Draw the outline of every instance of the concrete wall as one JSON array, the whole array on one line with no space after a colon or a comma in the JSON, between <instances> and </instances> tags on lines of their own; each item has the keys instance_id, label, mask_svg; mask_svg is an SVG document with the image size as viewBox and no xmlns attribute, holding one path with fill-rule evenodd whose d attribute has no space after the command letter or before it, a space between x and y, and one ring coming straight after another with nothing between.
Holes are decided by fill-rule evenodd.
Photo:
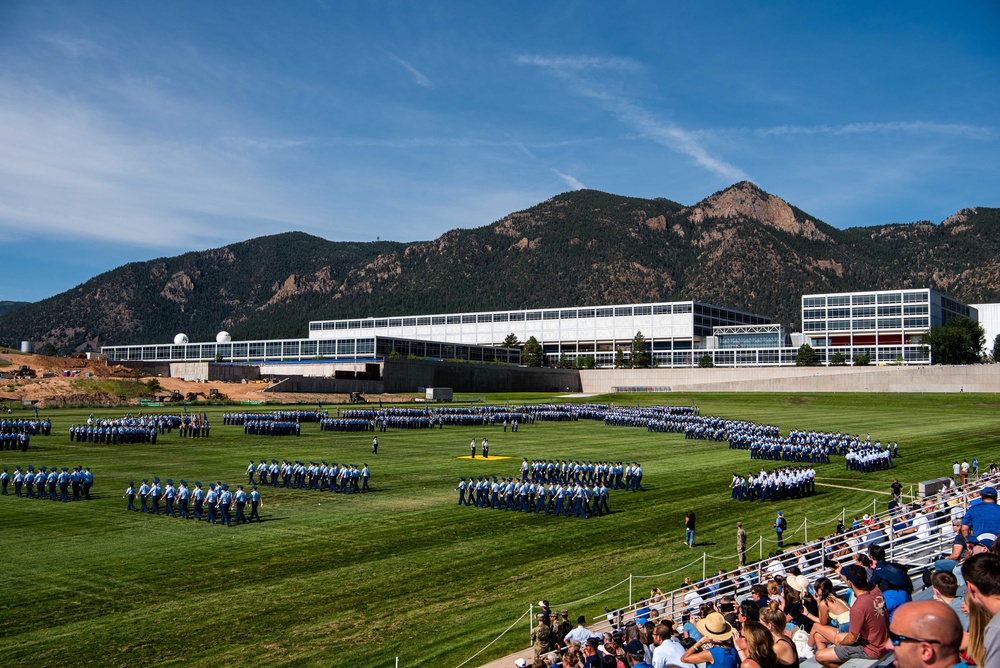
<instances>
[{"instance_id":1,"label":"concrete wall","mask_svg":"<svg viewBox=\"0 0 1000 668\"><path fill-rule=\"evenodd\" d=\"M382 373L386 393L415 392L417 388L436 387L451 387L457 392L581 392L580 373L575 370L533 368L491 364L455 363L401 359L388 359Z\"/></svg>"},{"instance_id":2,"label":"concrete wall","mask_svg":"<svg viewBox=\"0 0 1000 668\"><path fill-rule=\"evenodd\" d=\"M188 381L212 381L239 382L243 380L253 381L260 378L260 368L254 365L242 365L220 364L205 362L182 362L169 364L169 376L175 378L181 378Z\"/></svg>"},{"instance_id":3,"label":"concrete wall","mask_svg":"<svg viewBox=\"0 0 1000 668\"><path fill-rule=\"evenodd\" d=\"M287 363L266 363L259 365L261 376L276 377L294 376L317 377L334 377L336 371L366 372L366 363L354 363L348 364L336 363L332 362Z\"/></svg>"},{"instance_id":4,"label":"concrete wall","mask_svg":"<svg viewBox=\"0 0 1000 668\"><path fill-rule=\"evenodd\" d=\"M949 392L1000 392L1000 364L963 366L811 367L672 369L584 370L580 372L583 389L585 393L609 393L617 386L646 386L674 392Z\"/></svg>"},{"instance_id":5,"label":"concrete wall","mask_svg":"<svg viewBox=\"0 0 1000 668\"><path fill-rule=\"evenodd\" d=\"M292 376L263 391L266 392L325 393L346 394L352 392L361 392L367 394L381 394L383 390L383 381L326 378L310 376Z\"/></svg>"}]
</instances>

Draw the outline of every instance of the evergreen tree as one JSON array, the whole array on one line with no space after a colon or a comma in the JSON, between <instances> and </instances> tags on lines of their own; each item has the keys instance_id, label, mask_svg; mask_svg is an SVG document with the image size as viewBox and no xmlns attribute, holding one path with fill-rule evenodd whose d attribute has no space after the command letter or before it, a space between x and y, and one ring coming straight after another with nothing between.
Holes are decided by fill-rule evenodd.
<instances>
[{"instance_id":1,"label":"evergreen tree","mask_svg":"<svg viewBox=\"0 0 1000 668\"><path fill-rule=\"evenodd\" d=\"M524 366L533 367L538 367L542 366L542 349L541 345L535 337L531 336L527 341L523 348L521 361Z\"/></svg>"},{"instance_id":2,"label":"evergreen tree","mask_svg":"<svg viewBox=\"0 0 1000 668\"><path fill-rule=\"evenodd\" d=\"M830 366L846 366L847 357L841 352L837 352L831 357L830 362Z\"/></svg>"},{"instance_id":3,"label":"evergreen tree","mask_svg":"<svg viewBox=\"0 0 1000 668\"><path fill-rule=\"evenodd\" d=\"M699 368L714 368L714 362L711 353L704 353L699 360L698 364Z\"/></svg>"},{"instance_id":4,"label":"evergreen tree","mask_svg":"<svg viewBox=\"0 0 1000 668\"><path fill-rule=\"evenodd\" d=\"M968 318L959 317L948 320L944 325L932 329L930 333L924 337L923 342L931 347L932 363L956 365L980 363L983 349L985 345L985 332L981 324Z\"/></svg>"},{"instance_id":5,"label":"evergreen tree","mask_svg":"<svg viewBox=\"0 0 1000 668\"><path fill-rule=\"evenodd\" d=\"M995 338L993 343L992 352L992 358L994 363L1000 363L1000 333Z\"/></svg>"},{"instance_id":6,"label":"evergreen tree","mask_svg":"<svg viewBox=\"0 0 1000 668\"><path fill-rule=\"evenodd\" d=\"M507 348L520 348L520 343L517 337L514 333L509 333L505 338L502 343L502 347Z\"/></svg>"},{"instance_id":7,"label":"evergreen tree","mask_svg":"<svg viewBox=\"0 0 1000 668\"><path fill-rule=\"evenodd\" d=\"M596 361L594 355L580 355L575 360L575 367L578 369L592 369L596 368Z\"/></svg>"},{"instance_id":8,"label":"evergreen tree","mask_svg":"<svg viewBox=\"0 0 1000 668\"><path fill-rule=\"evenodd\" d=\"M650 366L650 356L647 347L646 339L640 330L638 331L632 341L631 347L630 364L630 368L646 368Z\"/></svg>"},{"instance_id":9,"label":"evergreen tree","mask_svg":"<svg viewBox=\"0 0 1000 668\"><path fill-rule=\"evenodd\" d=\"M813 347L807 344L802 344L798 350L796 357L796 366L817 366L819 363L818 355Z\"/></svg>"},{"instance_id":10,"label":"evergreen tree","mask_svg":"<svg viewBox=\"0 0 1000 668\"><path fill-rule=\"evenodd\" d=\"M573 362L564 353L560 353L557 363L557 368L564 369L570 369L574 368Z\"/></svg>"},{"instance_id":11,"label":"evergreen tree","mask_svg":"<svg viewBox=\"0 0 1000 668\"><path fill-rule=\"evenodd\" d=\"M614 368L618 369L627 368L623 349L619 348L616 351L614 359Z\"/></svg>"},{"instance_id":12,"label":"evergreen tree","mask_svg":"<svg viewBox=\"0 0 1000 668\"><path fill-rule=\"evenodd\" d=\"M866 366L870 365L871 360L870 355L866 354L859 354L854 357L853 362L854 366Z\"/></svg>"}]
</instances>

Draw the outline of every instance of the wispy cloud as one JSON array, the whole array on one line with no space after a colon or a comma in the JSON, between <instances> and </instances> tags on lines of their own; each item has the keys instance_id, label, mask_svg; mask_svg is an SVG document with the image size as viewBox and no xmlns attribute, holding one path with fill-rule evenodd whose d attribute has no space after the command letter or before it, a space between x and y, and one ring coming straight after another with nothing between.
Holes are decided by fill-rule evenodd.
<instances>
[{"instance_id":1,"label":"wispy cloud","mask_svg":"<svg viewBox=\"0 0 1000 668\"><path fill-rule=\"evenodd\" d=\"M583 73L589 70L606 70L628 68L634 69L638 67L632 60L615 58L563 57L521 55L514 60L519 64L539 67L550 71L568 81L578 94L594 101L638 135L692 159L697 165L727 180L744 180L750 178L743 170L714 155L704 146L698 133L664 120L616 92L602 82L584 78Z\"/></svg>"},{"instance_id":2,"label":"wispy cloud","mask_svg":"<svg viewBox=\"0 0 1000 668\"><path fill-rule=\"evenodd\" d=\"M586 189L586 186L580 181L571 175L559 171L553 168L552 171L555 174L574 190L579 190Z\"/></svg>"},{"instance_id":3,"label":"wispy cloud","mask_svg":"<svg viewBox=\"0 0 1000 668\"><path fill-rule=\"evenodd\" d=\"M400 65L413 76L415 82L420 86L427 88L432 87L432 83L429 78L415 67L409 62L393 54L389 54L390 59Z\"/></svg>"},{"instance_id":4,"label":"wispy cloud","mask_svg":"<svg viewBox=\"0 0 1000 668\"><path fill-rule=\"evenodd\" d=\"M520 54L515 59L516 64L534 66L548 69L577 72L599 70L629 70L634 71L640 69L640 64L632 59L616 57L574 56L549 56L537 54Z\"/></svg>"},{"instance_id":5,"label":"wispy cloud","mask_svg":"<svg viewBox=\"0 0 1000 668\"><path fill-rule=\"evenodd\" d=\"M87 57L97 57L106 55L109 52L104 47L90 40L82 38L74 37L58 34L44 34L39 36L41 40L50 44L65 54L70 56L75 59Z\"/></svg>"},{"instance_id":6,"label":"wispy cloud","mask_svg":"<svg viewBox=\"0 0 1000 668\"><path fill-rule=\"evenodd\" d=\"M973 139L996 139L997 133L994 128L965 124L938 123L922 121L905 121L903 122L869 122L834 125L783 125L767 128L752 129L753 134L760 137L788 135L831 135L835 136L846 135L904 133L928 135L943 135L958 136Z\"/></svg>"}]
</instances>

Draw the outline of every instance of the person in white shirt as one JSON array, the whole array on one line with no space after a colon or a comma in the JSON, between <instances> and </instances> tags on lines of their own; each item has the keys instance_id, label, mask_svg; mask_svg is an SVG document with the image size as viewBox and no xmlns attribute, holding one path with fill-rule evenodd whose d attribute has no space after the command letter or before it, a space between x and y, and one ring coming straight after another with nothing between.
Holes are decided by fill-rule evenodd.
<instances>
[{"instance_id":1,"label":"person in white shirt","mask_svg":"<svg viewBox=\"0 0 1000 668\"><path fill-rule=\"evenodd\" d=\"M567 645L570 641L575 640L582 645L589 639L592 637L600 637L599 634L595 634L585 627L586 617L581 615L577 618L578 626L567 634L564 639Z\"/></svg>"},{"instance_id":2,"label":"person in white shirt","mask_svg":"<svg viewBox=\"0 0 1000 668\"><path fill-rule=\"evenodd\" d=\"M673 636L671 623L661 623L654 628L653 635L654 649L652 667L657 668L666 668L666 666L687 666L692 665L680 661L685 651L683 647Z\"/></svg>"}]
</instances>

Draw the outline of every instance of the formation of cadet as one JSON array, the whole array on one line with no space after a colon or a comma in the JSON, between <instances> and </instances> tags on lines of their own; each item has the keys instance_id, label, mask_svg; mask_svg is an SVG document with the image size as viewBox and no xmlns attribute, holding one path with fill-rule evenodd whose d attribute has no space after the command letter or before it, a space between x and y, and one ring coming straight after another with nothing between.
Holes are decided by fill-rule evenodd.
<instances>
[{"instance_id":1,"label":"formation of cadet","mask_svg":"<svg viewBox=\"0 0 1000 668\"><path fill-rule=\"evenodd\" d=\"M73 424L69 429L70 442L106 444L156 443L157 436L172 432L173 428L183 429L185 415L133 415L129 413L124 416L115 418L98 418L91 414L85 424Z\"/></svg>"},{"instance_id":2,"label":"formation of cadet","mask_svg":"<svg viewBox=\"0 0 1000 668\"><path fill-rule=\"evenodd\" d=\"M734 473L730 487L733 500L748 501L776 501L803 497L815 493L815 470L811 467L794 467L786 466L769 472L763 468L756 474L751 472L744 476Z\"/></svg>"},{"instance_id":3,"label":"formation of cadet","mask_svg":"<svg viewBox=\"0 0 1000 668\"><path fill-rule=\"evenodd\" d=\"M611 513L607 503L609 491L604 483L593 486L582 484L539 483L525 482L511 478L481 477L477 479L470 478L468 482L462 477L457 488L459 505L519 512L553 514L560 516L585 518Z\"/></svg>"},{"instance_id":4,"label":"formation of cadet","mask_svg":"<svg viewBox=\"0 0 1000 668\"><path fill-rule=\"evenodd\" d=\"M251 435L276 436L300 436L301 430L300 422L291 422L275 420L248 420L243 423L244 435Z\"/></svg>"},{"instance_id":5,"label":"formation of cadet","mask_svg":"<svg viewBox=\"0 0 1000 668\"><path fill-rule=\"evenodd\" d=\"M48 419L39 419L5 418L0 420L0 434L18 434L25 433L29 435L49 436L51 433L51 421Z\"/></svg>"},{"instance_id":6,"label":"formation of cadet","mask_svg":"<svg viewBox=\"0 0 1000 668\"><path fill-rule=\"evenodd\" d=\"M542 459L529 461L525 457L521 464L520 475L522 482L572 484L606 485L609 489L623 489L629 491L645 491L641 484L643 473L638 462L602 462L558 460L546 460Z\"/></svg>"},{"instance_id":7,"label":"formation of cadet","mask_svg":"<svg viewBox=\"0 0 1000 668\"><path fill-rule=\"evenodd\" d=\"M13 486L15 496L65 502L83 500L89 500L94 478L89 467L75 466L71 473L68 467L64 467L60 470L56 467L40 467L37 471L30 464L25 472L18 465L11 474L6 467L0 473L0 495L9 495L9 487Z\"/></svg>"},{"instance_id":8,"label":"formation of cadet","mask_svg":"<svg viewBox=\"0 0 1000 668\"><path fill-rule=\"evenodd\" d=\"M229 485L221 482L209 484L207 492L200 482L195 482L193 489L189 488L185 480L180 480L176 488L169 478L161 488L159 477L154 477L151 485L146 478L138 488L131 480L122 498L127 499L127 510L184 519L204 520L208 523L229 526L261 520L259 510L262 506L261 496L256 487L251 485L251 491L247 492L242 485L237 485L235 492L230 491ZM161 500L165 506L160 506Z\"/></svg>"},{"instance_id":9,"label":"formation of cadet","mask_svg":"<svg viewBox=\"0 0 1000 668\"><path fill-rule=\"evenodd\" d=\"M19 450L23 452L27 451L30 445L31 434L26 431L21 432L12 432L0 433L0 450Z\"/></svg>"},{"instance_id":10,"label":"formation of cadet","mask_svg":"<svg viewBox=\"0 0 1000 668\"><path fill-rule=\"evenodd\" d=\"M256 464L251 459L246 471L249 485L255 482L260 485L285 488L311 490L352 494L370 491L369 482L371 473L366 462L360 467L355 464L344 464L321 462L305 462L284 460L279 466L278 459L272 459L269 464L264 458Z\"/></svg>"},{"instance_id":11,"label":"formation of cadet","mask_svg":"<svg viewBox=\"0 0 1000 668\"><path fill-rule=\"evenodd\" d=\"M888 445L884 450L879 442L868 446L863 445L851 449L845 454L846 469L865 473L870 472L890 469L895 467L893 460L893 450ZM898 443L895 450L898 454Z\"/></svg>"},{"instance_id":12,"label":"formation of cadet","mask_svg":"<svg viewBox=\"0 0 1000 668\"><path fill-rule=\"evenodd\" d=\"M318 422L329 417L329 411L280 410L264 412L223 413L223 425L243 425L249 421L255 422L264 421L299 422Z\"/></svg>"},{"instance_id":13,"label":"formation of cadet","mask_svg":"<svg viewBox=\"0 0 1000 668\"><path fill-rule=\"evenodd\" d=\"M327 418L320 421L320 431L352 432L373 431L371 421L361 419L332 418Z\"/></svg>"}]
</instances>

